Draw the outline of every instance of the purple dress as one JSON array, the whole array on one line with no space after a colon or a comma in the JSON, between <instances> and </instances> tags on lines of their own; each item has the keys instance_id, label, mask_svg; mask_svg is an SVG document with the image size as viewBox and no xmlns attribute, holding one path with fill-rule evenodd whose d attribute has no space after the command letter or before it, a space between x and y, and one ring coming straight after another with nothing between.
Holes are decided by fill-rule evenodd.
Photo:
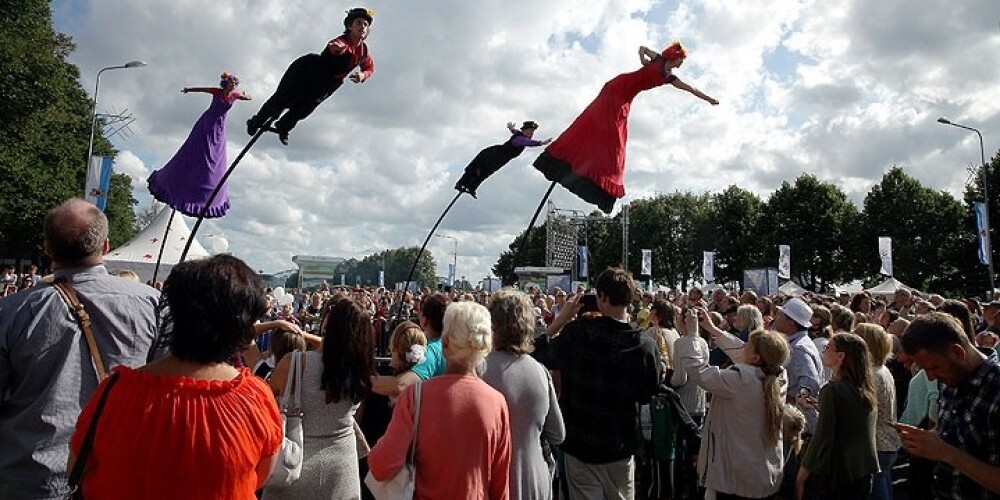
<instances>
[{"instance_id":1,"label":"purple dress","mask_svg":"<svg viewBox=\"0 0 1000 500\"><path fill-rule=\"evenodd\" d=\"M241 94L232 91L227 98L223 96L221 89L216 89L212 94L212 103L194 125L187 139L170 161L150 175L147 182L149 190L155 199L186 215L194 217L200 216L212 192L223 176L228 167L226 149L226 114ZM230 206L227 187L223 186L204 217L215 218L224 216Z\"/></svg>"}]
</instances>

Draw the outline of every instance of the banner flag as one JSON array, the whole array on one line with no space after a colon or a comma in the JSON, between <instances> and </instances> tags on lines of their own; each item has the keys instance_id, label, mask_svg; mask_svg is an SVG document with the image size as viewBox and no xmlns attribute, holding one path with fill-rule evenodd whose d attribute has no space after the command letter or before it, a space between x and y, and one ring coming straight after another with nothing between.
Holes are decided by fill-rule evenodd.
<instances>
[{"instance_id":1,"label":"banner flag","mask_svg":"<svg viewBox=\"0 0 1000 500\"><path fill-rule=\"evenodd\" d=\"M985 203L981 202L977 202L973 204L976 217L978 241L978 255L980 263L986 265L991 265L992 255L990 240L988 237L989 217L985 207Z\"/></svg>"},{"instance_id":2,"label":"banner flag","mask_svg":"<svg viewBox=\"0 0 1000 500\"><path fill-rule=\"evenodd\" d=\"M642 254L641 275L651 276L652 260L651 249L642 249L641 252Z\"/></svg>"},{"instance_id":3,"label":"banner flag","mask_svg":"<svg viewBox=\"0 0 1000 500\"><path fill-rule=\"evenodd\" d=\"M715 281L714 272L714 258L715 252L709 251L704 251L703 254L703 277L706 283L712 283Z\"/></svg>"},{"instance_id":4,"label":"banner flag","mask_svg":"<svg viewBox=\"0 0 1000 500\"><path fill-rule=\"evenodd\" d=\"M578 266L577 270L579 270L577 274L579 278L583 278L588 277L589 273L588 246L580 245L578 248L577 260Z\"/></svg>"},{"instance_id":5,"label":"banner flag","mask_svg":"<svg viewBox=\"0 0 1000 500\"><path fill-rule=\"evenodd\" d=\"M784 279L790 279L790 245L779 245L778 275L779 278Z\"/></svg>"},{"instance_id":6,"label":"banner flag","mask_svg":"<svg viewBox=\"0 0 1000 500\"><path fill-rule=\"evenodd\" d=\"M110 180L112 173L113 157L97 156L91 156L88 166L85 189L85 200L92 203L102 211L106 210L105 209L110 188Z\"/></svg>"},{"instance_id":7,"label":"banner flag","mask_svg":"<svg viewBox=\"0 0 1000 500\"><path fill-rule=\"evenodd\" d=\"M880 274L891 277L893 276L892 242L890 237L879 237L878 240L879 253L881 261L881 265Z\"/></svg>"}]
</instances>

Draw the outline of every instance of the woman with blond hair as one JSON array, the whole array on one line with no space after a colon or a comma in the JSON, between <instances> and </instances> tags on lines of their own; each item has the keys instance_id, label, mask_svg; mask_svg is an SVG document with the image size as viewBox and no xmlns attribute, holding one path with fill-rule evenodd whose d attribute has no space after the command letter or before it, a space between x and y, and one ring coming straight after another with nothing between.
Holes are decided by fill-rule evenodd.
<instances>
[{"instance_id":1,"label":"woman with blond hair","mask_svg":"<svg viewBox=\"0 0 1000 500\"><path fill-rule=\"evenodd\" d=\"M813 476L813 490L823 498L853 500L867 498L871 491L873 476L879 469L875 437L877 406L877 397L871 374L871 358L865 341L855 333L835 334L822 354L823 365L832 368L834 378L820 390L818 403L811 398L799 396L798 403L803 406L819 408L819 416L813 437L806 449L796 480L796 499L804 499L807 481Z\"/></svg>"},{"instance_id":2,"label":"woman with blond hair","mask_svg":"<svg viewBox=\"0 0 1000 500\"><path fill-rule=\"evenodd\" d=\"M444 314L441 344L446 366L444 374L406 387L397 401L388 429L369 454L368 461L372 477L379 481L387 481L403 468L412 442L414 447L415 498L507 499L511 453L511 442L508 409L504 396L481 380L475 371L492 347L492 336L490 316L486 308L473 302L454 302L448 306ZM414 414L419 409L419 424L414 428Z\"/></svg>"},{"instance_id":3,"label":"woman with blond hair","mask_svg":"<svg viewBox=\"0 0 1000 500\"><path fill-rule=\"evenodd\" d=\"M892 346L889 336L880 326L872 324L861 324L853 331L865 341L871 355L871 372L877 397L876 444L880 472L876 473L874 479L872 500L889 500L893 499L891 469L895 461L897 452L902 444L899 434L892 426L895 421L897 404L895 383L892 375L885 365L891 352Z\"/></svg>"},{"instance_id":4,"label":"woman with blond hair","mask_svg":"<svg viewBox=\"0 0 1000 500\"><path fill-rule=\"evenodd\" d=\"M543 440L550 445L557 445L565 439L565 427L552 379L548 370L528 354L533 351L534 317L530 301L525 294L505 288L495 295L489 307L493 331L493 351L487 355L482 377L484 381L503 395L510 411L511 450L509 487L511 498L549 499L552 495L552 479L542 446Z\"/></svg>"},{"instance_id":5,"label":"woman with blond hair","mask_svg":"<svg viewBox=\"0 0 1000 500\"><path fill-rule=\"evenodd\" d=\"M790 350L785 338L779 333L760 330L751 333L738 362L728 369L722 370L708 364L708 355L697 348L698 330L697 311L689 311L684 334L675 344L678 361L690 380L712 394L712 400L702 432L701 451L698 456L697 470L703 486L719 500L734 498L769 498L780 489L784 460L782 433L787 381L783 365L789 360Z\"/></svg>"}]
</instances>

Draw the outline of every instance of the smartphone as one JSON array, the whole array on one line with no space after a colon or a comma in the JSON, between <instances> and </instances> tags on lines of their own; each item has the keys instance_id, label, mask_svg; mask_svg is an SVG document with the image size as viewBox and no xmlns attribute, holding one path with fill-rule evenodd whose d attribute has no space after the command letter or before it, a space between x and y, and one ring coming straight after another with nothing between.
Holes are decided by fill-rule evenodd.
<instances>
[{"instance_id":1,"label":"smartphone","mask_svg":"<svg viewBox=\"0 0 1000 500\"><path fill-rule=\"evenodd\" d=\"M800 397L809 398L811 397L811 389L803 386L799 388L798 394Z\"/></svg>"}]
</instances>

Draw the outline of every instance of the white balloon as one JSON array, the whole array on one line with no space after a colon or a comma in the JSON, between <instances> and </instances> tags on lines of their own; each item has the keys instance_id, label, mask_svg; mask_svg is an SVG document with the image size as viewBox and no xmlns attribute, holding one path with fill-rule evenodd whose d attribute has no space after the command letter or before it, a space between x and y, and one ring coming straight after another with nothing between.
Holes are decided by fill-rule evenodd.
<instances>
[{"instance_id":1,"label":"white balloon","mask_svg":"<svg viewBox=\"0 0 1000 500\"><path fill-rule=\"evenodd\" d=\"M294 301L294 297L290 294L285 294L278 298L277 297L277 301L280 306L289 305L291 305Z\"/></svg>"},{"instance_id":2,"label":"white balloon","mask_svg":"<svg viewBox=\"0 0 1000 500\"><path fill-rule=\"evenodd\" d=\"M210 245L213 252L217 254L224 253L228 250L229 246L229 242L226 238L219 236L213 236L210 241Z\"/></svg>"},{"instance_id":3,"label":"white balloon","mask_svg":"<svg viewBox=\"0 0 1000 500\"><path fill-rule=\"evenodd\" d=\"M273 295L279 302L280 304L280 299L286 295L285 289L284 288L279 286L280 287L275 287L272 291Z\"/></svg>"}]
</instances>

